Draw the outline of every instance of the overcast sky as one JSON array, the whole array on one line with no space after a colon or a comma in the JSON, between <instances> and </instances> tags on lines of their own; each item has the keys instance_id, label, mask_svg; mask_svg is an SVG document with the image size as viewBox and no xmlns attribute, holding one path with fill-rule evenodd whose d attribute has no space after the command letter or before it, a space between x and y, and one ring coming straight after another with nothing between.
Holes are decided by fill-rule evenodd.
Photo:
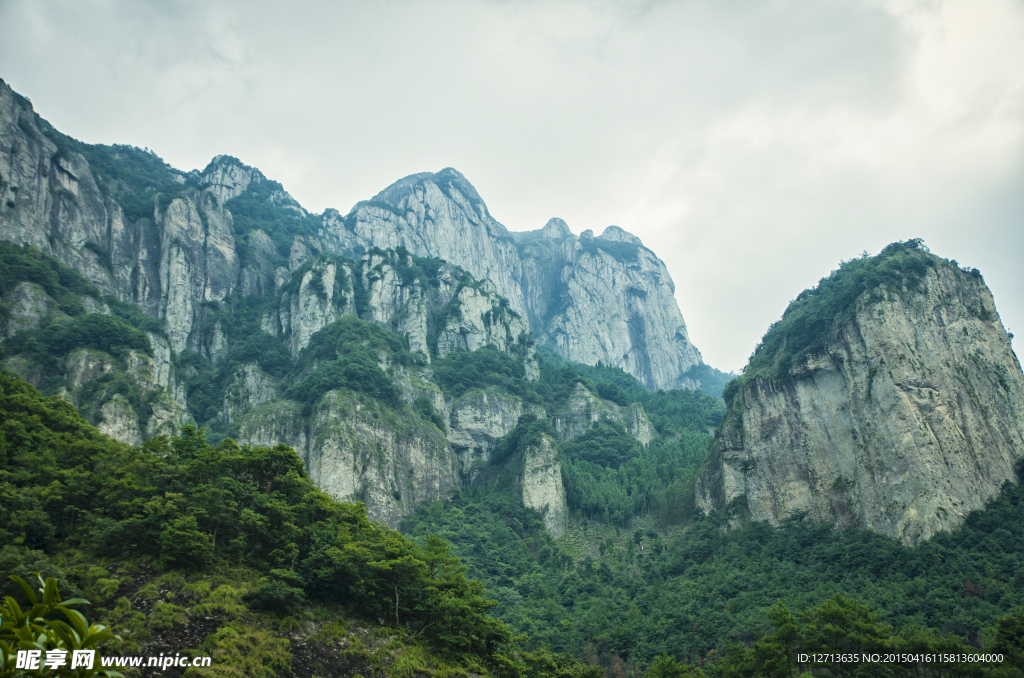
<instances>
[{"instance_id":1,"label":"overcast sky","mask_svg":"<svg viewBox=\"0 0 1024 678\"><path fill-rule=\"evenodd\" d=\"M708 363L725 370L740 370L760 337L794 297L845 260L897 240L921 236L934 253L982 269L1007 329L1024 334L1024 8L1023 0L774 0L640 1L394 0L310 3L234 1L0 0L0 75L58 129L83 141L147 146L179 169L203 168L214 154L232 154L281 182L308 210L347 209L405 175L455 166L474 184L496 218L512 230L540 229L551 216L563 217L575 233L616 224L641 237L668 265L692 339Z\"/></svg>"}]
</instances>

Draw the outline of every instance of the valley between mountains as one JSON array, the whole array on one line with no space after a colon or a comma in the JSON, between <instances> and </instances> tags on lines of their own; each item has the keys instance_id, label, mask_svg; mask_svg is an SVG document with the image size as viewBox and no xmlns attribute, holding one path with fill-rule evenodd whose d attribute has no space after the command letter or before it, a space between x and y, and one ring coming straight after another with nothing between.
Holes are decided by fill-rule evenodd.
<instances>
[{"instance_id":1,"label":"valley between mountains","mask_svg":"<svg viewBox=\"0 0 1024 678\"><path fill-rule=\"evenodd\" d=\"M84 144L54 128L0 80L0 562L5 596L25 597L7 575L53 577L65 598L88 598L84 614L119 634L104 646L118 654L194 653L213 657L212 668L169 669L171 675L282 676L681 676L914 675L1024 676L1024 375L981 272L935 255L916 239L849 261L797 297L767 331L740 376L708 367L692 344L665 264L637 238L617 226L575 234L557 217L530 233L506 230L465 177L453 168L405 177L346 212L308 213L276 182L236 158L216 156L203 171L179 171L141 148ZM798 653L882 653L903 657L883 666L797 659ZM23 675L11 662L9 635L0 634L0 675ZM941 663L934 653L1001 658ZM69 640L52 633L44 643L69 650Z\"/></svg>"}]
</instances>

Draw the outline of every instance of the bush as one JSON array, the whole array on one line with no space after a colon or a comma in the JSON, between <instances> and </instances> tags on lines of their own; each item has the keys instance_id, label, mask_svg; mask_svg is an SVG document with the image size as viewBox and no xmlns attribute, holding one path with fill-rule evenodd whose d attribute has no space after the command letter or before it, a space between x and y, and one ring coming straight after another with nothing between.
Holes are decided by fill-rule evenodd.
<instances>
[{"instance_id":1,"label":"bush","mask_svg":"<svg viewBox=\"0 0 1024 678\"><path fill-rule=\"evenodd\" d=\"M257 609L281 613L288 613L306 601L306 595L302 589L288 585L285 581L276 578L263 583L258 589L243 596L243 601L251 607Z\"/></svg>"}]
</instances>

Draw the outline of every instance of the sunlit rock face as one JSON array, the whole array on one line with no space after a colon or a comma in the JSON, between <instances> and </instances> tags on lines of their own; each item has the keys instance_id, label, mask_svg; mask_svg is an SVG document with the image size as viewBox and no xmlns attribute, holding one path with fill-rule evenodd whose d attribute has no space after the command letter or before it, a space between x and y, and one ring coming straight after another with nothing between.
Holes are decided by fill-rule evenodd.
<instances>
[{"instance_id":1,"label":"sunlit rock face","mask_svg":"<svg viewBox=\"0 0 1024 678\"><path fill-rule=\"evenodd\" d=\"M868 528L911 545L960 524L967 513L997 494L1004 481L1017 481L1013 465L1024 456L1024 377L985 282L950 265L940 265L929 271L919 292L887 293L879 301L865 291L849 321L834 327L827 349L795 363L781 384L758 379L748 382L736 395L706 469L697 484L698 503L705 511L728 507L736 509L736 516L775 523L805 513L809 518Z\"/></svg>"}]
</instances>

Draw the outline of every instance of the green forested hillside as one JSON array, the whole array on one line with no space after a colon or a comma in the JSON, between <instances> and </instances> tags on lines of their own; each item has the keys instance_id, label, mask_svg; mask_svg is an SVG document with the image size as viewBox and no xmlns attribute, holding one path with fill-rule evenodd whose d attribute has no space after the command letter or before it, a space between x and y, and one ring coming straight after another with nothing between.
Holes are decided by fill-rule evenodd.
<instances>
[{"instance_id":1,"label":"green forested hillside","mask_svg":"<svg viewBox=\"0 0 1024 678\"><path fill-rule=\"evenodd\" d=\"M878 624L890 624L891 631L879 631L889 644L898 643L890 635L958 646L992 649L998 621L1024 604L1024 488L1012 485L983 511L972 514L961 528L913 549L871 532L853 529L836 532L829 526L795 519L778 528L751 522L730 531L718 517L696 520L684 529L665 532L640 528L620 530L587 521L557 543L545 537L538 515L523 508L514 495L494 490L462 491L447 502L422 507L407 523L408 533L421 537L433 533L444 537L500 602L494 613L518 632L529 634L531 644L575 654L609 667L625 661L629 666L646 666L664 652L687 662L702 663L728 652L741 658L762 634L777 628L769 613L779 600L800 619L814 619L815 611L839 594L859 602L858 615L876 614ZM770 675L751 671L722 675Z\"/></svg>"},{"instance_id":2,"label":"green forested hillside","mask_svg":"<svg viewBox=\"0 0 1024 678\"><path fill-rule=\"evenodd\" d=\"M0 570L25 576L34 570L57 579L63 591L93 599L90 619L110 624L123 638L106 646L105 652L146 653L169 647L214 656L215 671L196 675L317 675L328 669L345 675L375 671L391 676L485 673L505 676L596 675L584 662L600 666L612 676L650 669L653 675L684 675L698 664L707 676L789 675L791 651L973 651L972 645L1009 657L999 670L971 665L949 667L942 675L1020 675L1024 615L1006 616L1021 605L1024 491L1014 486L957 530L911 550L870 532L838 531L795 520L777 529L753 522L729 532L713 517L676 531L622 530L587 522L559 543L545 537L538 514L524 508L516 496L491 488L456 493L449 502L424 506L409 523L415 542L367 520L361 506L335 503L312 486L290 448L242 448L227 440L212 448L197 429L135 449L112 441L92 430L63 400L46 398L16 378L0 374ZM900 666L860 667L853 675L926 675L907 662Z\"/></svg>"},{"instance_id":3,"label":"green forested hillside","mask_svg":"<svg viewBox=\"0 0 1024 678\"><path fill-rule=\"evenodd\" d=\"M499 672L503 675L548 675L540 666L549 661L564 667L559 675L584 675L587 669L570 659L521 652L505 624L487 614L491 606L480 583L469 580L446 542L430 537L421 547L388 528L368 522L363 506L337 503L312 486L292 449L240 447L229 440L210 447L201 431L188 427L180 438L157 438L138 449L111 441L86 424L65 401L46 397L8 373L0 375L0 570L28 578L32 570L57 579L65 593L82 593L101 605L90 616L108 623L123 637L108 646L110 652L143 653L162 646L160 637L184 631L190 618L206 629L191 648L215 657L214 675L315 675L331 660L395 676ZM323 645L324 661L300 668L293 663L308 643ZM367 648L355 629L377 627L371 636L387 640ZM4 593L21 596L4 574ZM299 647L287 637L301 630Z\"/></svg>"},{"instance_id":4,"label":"green forested hillside","mask_svg":"<svg viewBox=\"0 0 1024 678\"><path fill-rule=\"evenodd\" d=\"M294 360L282 338L265 333L259 322L274 298L235 295L209 313L232 341L220 364L187 350L175 357L195 420L216 425L209 444L202 429L186 427L178 438L156 437L137 449L113 442L87 425L69 404L40 394L10 375L0 377L0 570L25 576L36 570L57 578L62 590L96 602L89 618L112 625L122 636L109 651L144 652L188 647L217 657L222 675L386 674L394 678L467 672L508 676L683 675L698 665L706 675L791 675L790 648L1004 651L1023 644L1024 567L1024 492L1015 485L958 529L911 550L870 532L832 529L796 518L776 529L755 522L731 528L727 515L695 515L693 480L726 409L722 401L694 391L649 392L620 369L569 364L540 349L540 379L528 381L521 354L532 340L524 336L511 354L489 347L435 358L429 366L433 380L450 401L477 391L509 394L536 409L495 446L478 482L417 510L399 533L368 521L362 507L334 502L312 485L293 450L237 446L231 427L216 421L228 378L241 364L254 363L284 386L284 395L309 410L331 389L352 391L384 408L412 412L443 432L446 422L427 397L408 403L381 362L419 370L427 367L402 336L350 315L321 329ZM41 287L57 304L38 326L10 337L3 350L53 372L70 350L84 348L110 356L114 367L96 383L89 408L118 393L147 406L124 373L125 355L151 351L146 332L161 333L135 306L102 296L76 273L32 249L1 244L0 294L25 281ZM574 437L557 442L571 531L555 542L546 535L540 515L526 507L502 466L553 429L579 386L619 408L641 405L656 436L644 446L615 417L598 420ZM439 262L380 252L427 286ZM859 675L928 675L908 668L859 668ZM941 675L1018 675L1007 665L998 671L968 667ZM928 257L911 244L891 253L901 263ZM85 298L108 305L111 314L86 313ZM298 268L286 287L327 255ZM5 593L20 595L5 579ZM54 393L63 384L43 382Z\"/></svg>"},{"instance_id":5,"label":"green forested hillside","mask_svg":"<svg viewBox=\"0 0 1024 678\"><path fill-rule=\"evenodd\" d=\"M839 268L820 280L817 286L804 290L789 305L780 320L772 324L756 347L740 381L759 377L774 380L782 379L790 367L804 355L824 347L834 326L846 320L856 309L856 301L867 291L873 292L867 301L877 301L883 293L900 294L917 289L929 269L938 266L957 266L956 261L947 261L931 254L919 238L890 244L877 255L871 256L866 253L860 257L842 262ZM726 399L739 388L737 380L726 389ZM982 274L976 269L964 269L979 280Z\"/></svg>"}]
</instances>

